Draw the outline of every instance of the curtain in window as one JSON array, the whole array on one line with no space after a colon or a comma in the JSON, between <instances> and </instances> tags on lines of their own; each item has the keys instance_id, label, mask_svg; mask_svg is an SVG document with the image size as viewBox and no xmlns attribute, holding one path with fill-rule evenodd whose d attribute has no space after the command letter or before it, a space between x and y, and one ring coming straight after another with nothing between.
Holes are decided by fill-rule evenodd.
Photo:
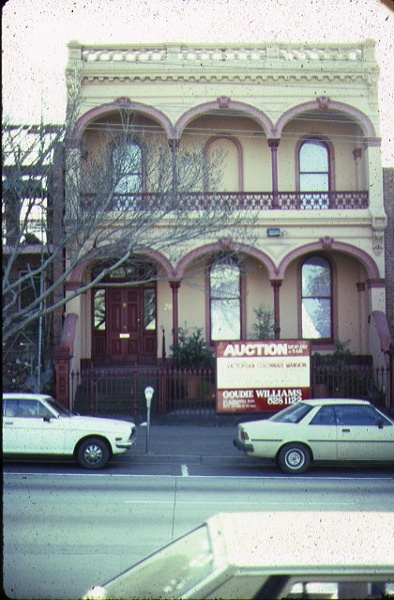
<instances>
[{"instance_id":1,"label":"curtain in window","mask_svg":"<svg viewBox=\"0 0 394 600\"><path fill-rule=\"evenodd\" d=\"M308 259L303 263L302 270L302 337L308 339L332 339L332 278L330 265L326 259L316 256Z\"/></svg>"},{"instance_id":2,"label":"curtain in window","mask_svg":"<svg viewBox=\"0 0 394 600\"><path fill-rule=\"evenodd\" d=\"M300 192L316 192L315 199L312 200L306 196L301 196L301 208L328 208L329 204L329 198L328 194L321 194L321 192L329 191L330 187L329 174L329 150L325 143L318 140L308 140L301 145L299 153L299 165L300 171L299 176Z\"/></svg>"},{"instance_id":3,"label":"curtain in window","mask_svg":"<svg viewBox=\"0 0 394 600\"><path fill-rule=\"evenodd\" d=\"M115 199L115 208L118 203L123 205L125 201L124 197L141 193L142 189L142 151L140 145L133 141L120 142L114 147L112 155L112 166L114 181L114 191L117 196ZM126 201L130 202L130 198Z\"/></svg>"},{"instance_id":4,"label":"curtain in window","mask_svg":"<svg viewBox=\"0 0 394 600\"><path fill-rule=\"evenodd\" d=\"M219 258L213 264L210 271L210 302L211 324L211 338L213 341L220 340L240 340L241 326L240 322L241 310L240 278L241 274L239 265L231 259L225 258Z\"/></svg>"}]
</instances>

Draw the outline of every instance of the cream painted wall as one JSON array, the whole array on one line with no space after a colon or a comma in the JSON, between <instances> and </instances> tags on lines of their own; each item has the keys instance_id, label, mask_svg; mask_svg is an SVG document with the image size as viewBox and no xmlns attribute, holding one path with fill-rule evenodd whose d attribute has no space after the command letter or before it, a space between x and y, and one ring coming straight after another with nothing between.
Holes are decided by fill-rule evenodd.
<instances>
[{"instance_id":1,"label":"cream painted wall","mask_svg":"<svg viewBox=\"0 0 394 600\"><path fill-rule=\"evenodd\" d=\"M300 315L299 304L300 290L299 292L298 261L295 261L287 267L285 278L282 283L280 290L280 308L281 330L281 338L294 339L299 339L299 331L298 331Z\"/></svg>"},{"instance_id":2,"label":"cream painted wall","mask_svg":"<svg viewBox=\"0 0 394 600\"><path fill-rule=\"evenodd\" d=\"M361 279L361 272L360 265L353 259L341 253L342 254L335 254L335 265L337 296L338 300L337 309L341 317L338 323L338 332L337 339L342 342L347 342L349 339L349 349L355 353L359 352L361 338L360 333L361 326L359 309L360 297L357 288L357 284L365 278L365 273Z\"/></svg>"},{"instance_id":3,"label":"cream painted wall","mask_svg":"<svg viewBox=\"0 0 394 600\"><path fill-rule=\"evenodd\" d=\"M256 260L247 256L242 265L243 276L246 283L246 293L245 297L246 309L246 338L253 338L252 331L253 326L256 322L256 315L254 310L261 306L265 309L273 312L273 305L274 301L273 292L265 266L261 264Z\"/></svg>"},{"instance_id":4,"label":"cream painted wall","mask_svg":"<svg viewBox=\"0 0 394 600\"><path fill-rule=\"evenodd\" d=\"M161 357L162 351L162 332L164 327L166 344L166 351L167 357L170 353L170 347L172 343L172 333L173 305L172 292L168 281L157 281L157 343L158 357Z\"/></svg>"},{"instance_id":5,"label":"cream painted wall","mask_svg":"<svg viewBox=\"0 0 394 600\"><path fill-rule=\"evenodd\" d=\"M180 327L184 327L186 323L189 328L199 327L203 329L203 335L206 334L205 328L206 314L206 303L207 293L205 275L205 264L199 262L198 265L190 266L186 271L179 290L179 317L178 321Z\"/></svg>"}]
</instances>

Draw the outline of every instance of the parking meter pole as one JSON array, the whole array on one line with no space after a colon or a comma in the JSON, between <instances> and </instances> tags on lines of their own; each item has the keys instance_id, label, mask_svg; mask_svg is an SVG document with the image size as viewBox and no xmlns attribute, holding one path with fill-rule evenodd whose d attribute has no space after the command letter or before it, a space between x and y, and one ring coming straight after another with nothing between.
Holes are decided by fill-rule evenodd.
<instances>
[{"instance_id":1,"label":"parking meter pole","mask_svg":"<svg viewBox=\"0 0 394 600\"><path fill-rule=\"evenodd\" d=\"M150 427L151 407L151 403L154 392L154 389L149 386L145 388L144 392L146 401L147 415L146 441L146 452L148 455L149 451Z\"/></svg>"},{"instance_id":2,"label":"parking meter pole","mask_svg":"<svg viewBox=\"0 0 394 600\"><path fill-rule=\"evenodd\" d=\"M149 453L149 446L150 428L150 407L148 403L147 404L147 418L146 437L146 453Z\"/></svg>"}]
</instances>

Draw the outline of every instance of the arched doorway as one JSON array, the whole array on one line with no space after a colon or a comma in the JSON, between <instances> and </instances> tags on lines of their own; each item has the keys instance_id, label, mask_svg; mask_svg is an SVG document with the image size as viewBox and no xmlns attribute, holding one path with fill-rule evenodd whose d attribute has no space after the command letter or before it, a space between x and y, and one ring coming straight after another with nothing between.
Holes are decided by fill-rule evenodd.
<instances>
[{"instance_id":1,"label":"arched doorway","mask_svg":"<svg viewBox=\"0 0 394 600\"><path fill-rule=\"evenodd\" d=\"M156 361L157 355L157 344L156 269L152 263L141 261L129 261L105 276L93 290L92 295L92 358L94 362L99 363L123 364L128 363L151 363ZM92 276L97 276L106 266L101 264L93 268Z\"/></svg>"}]
</instances>

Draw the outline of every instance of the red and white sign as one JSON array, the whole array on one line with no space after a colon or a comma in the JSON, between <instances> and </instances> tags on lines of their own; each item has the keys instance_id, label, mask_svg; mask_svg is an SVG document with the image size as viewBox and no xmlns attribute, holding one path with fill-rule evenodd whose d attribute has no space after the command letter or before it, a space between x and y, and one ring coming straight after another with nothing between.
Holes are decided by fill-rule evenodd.
<instances>
[{"instance_id":1,"label":"red and white sign","mask_svg":"<svg viewBox=\"0 0 394 600\"><path fill-rule=\"evenodd\" d=\"M272 340L262 341L217 342L216 347L217 395L217 412L221 413L277 411L293 403L298 400L310 398L310 342L303 340Z\"/></svg>"}]
</instances>

